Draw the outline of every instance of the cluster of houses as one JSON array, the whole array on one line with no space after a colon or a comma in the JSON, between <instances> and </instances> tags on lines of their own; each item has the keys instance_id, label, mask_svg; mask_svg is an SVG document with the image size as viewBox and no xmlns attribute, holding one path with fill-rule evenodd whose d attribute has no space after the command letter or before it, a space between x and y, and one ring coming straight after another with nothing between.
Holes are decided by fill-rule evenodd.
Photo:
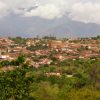
<instances>
[{"instance_id":1,"label":"cluster of houses","mask_svg":"<svg viewBox=\"0 0 100 100\"><path fill-rule=\"evenodd\" d=\"M52 54L53 57L61 61L65 60L66 59L75 59L79 58L82 59L94 57L100 57L100 38L97 42L97 40L89 39L88 41L86 40L85 39L83 43L83 40L80 40L80 42L75 42L72 40L55 40L47 39L49 40L45 39L42 39L42 42L41 41L41 39L27 39L26 43L24 45L17 43L16 45L15 41L12 40L8 38L0 38L0 61L6 60L11 61L16 59L19 55L23 54L27 55L27 62L28 62L35 67L37 67L38 69L39 66L47 64L48 65L52 63L54 61L52 60L48 56ZM39 49L34 51L27 49L27 47L34 46L36 46L37 43L40 43L44 46L45 45L49 48L40 50ZM35 57L39 58L38 60L34 60L34 58L37 58Z\"/></svg>"}]
</instances>

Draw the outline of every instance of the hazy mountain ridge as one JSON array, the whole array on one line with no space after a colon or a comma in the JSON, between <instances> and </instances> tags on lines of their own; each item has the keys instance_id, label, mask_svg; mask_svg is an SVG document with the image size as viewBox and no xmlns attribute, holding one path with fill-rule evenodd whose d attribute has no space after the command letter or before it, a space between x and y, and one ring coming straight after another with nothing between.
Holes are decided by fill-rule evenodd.
<instances>
[{"instance_id":1,"label":"hazy mountain ridge","mask_svg":"<svg viewBox=\"0 0 100 100\"><path fill-rule=\"evenodd\" d=\"M100 25L92 23L88 23L88 24L76 21L69 20L69 19L65 17L61 19L51 20L45 20L38 18L34 18L36 17L29 19L25 18L20 19L19 17L10 17L3 19L0 24L0 36L17 36L30 37L38 35L41 36L50 35L60 37L84 37L100 35Z\"/></svg>"}]
</instances>

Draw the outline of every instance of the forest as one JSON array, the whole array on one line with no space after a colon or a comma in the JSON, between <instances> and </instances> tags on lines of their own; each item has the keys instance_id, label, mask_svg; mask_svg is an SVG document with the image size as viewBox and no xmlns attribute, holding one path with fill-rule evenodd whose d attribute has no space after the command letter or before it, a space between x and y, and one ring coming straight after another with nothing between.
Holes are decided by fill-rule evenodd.
<instances>
[{"instance_id":1,"label":"forest","mask_svg":"<svg viewBox=\"0 0 100 100\"><path fill-rule=\"evenodd\" d=\"M70 59L62 61L63 62L58 62L57 65L52 65L54 64L49 65L45 65L39 68L38 69L33 67L29 66L29 64L25 62L25 57L23 56L19 56L15 61L9 62L0 62L0 68L1 68L6 65L6 66L11 65L9 66L14 66L15 69L11 71L0 71L0 100L100 100L100 58L98 58L92 59L94 58L88 59L78 59L74 60ZM49 74L51 73L57 73L55 74ZM60 75L56 74L59 73L60 73ZM47 72L48 74L48 75L46 74Z\"/></svg>"}]
</instances>

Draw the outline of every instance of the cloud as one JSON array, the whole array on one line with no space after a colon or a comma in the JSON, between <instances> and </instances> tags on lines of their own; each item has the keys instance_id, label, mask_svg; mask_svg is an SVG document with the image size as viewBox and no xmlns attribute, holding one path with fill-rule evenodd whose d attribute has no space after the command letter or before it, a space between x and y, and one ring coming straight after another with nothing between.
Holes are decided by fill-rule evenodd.
<instances>
[{"instance_id":1,"label":"cloud","mask_svg":"<svg viewBox=\"0 0 100 100\"><path fill-rule=\"evenodd\" d=\"M100 0L0 0L0 17L3 17L9 15L11 13L13 13L23 17L30 17L37 16L41 18L52 20L53 19L60 18L66 15L67 16L71 19L74 20L81 21L87 23L95 23L100 24Z\"/></svg>"},{"instance_id":2,"label":"cloud","mask_svg":"<svg viewBox=\"0 0 100 100\"><path fill-rule=\"evenodd\" d=\"M19 13L22 14L28 9L33 6L35 6L35 2L36 4L35 0L0 0L0 17L3 17L8 15L12 13L19 14Z\"/></svg>"},{"instance_id":3,"label":"cloud","mask_svg":"<svg viewBox=\"0 0 100 100\"><path fill-rule=\"evenodd\" d=\"M42 18L49 19L60 18L64 16L65 14L66 16L66 10L67 12L66 6L66 2L67 4L66 0L50 0L42 1L44 0L39 0L38 3L38 7L36 9L32 9L30 12L26 12L24 15L27 17L36 16L38 16Z\"/></svg>"},{"instance_id":4,"label":"cloud","mask_svg":"<svg viewBox=\"0 0 100 100\"><path fill-rule=\"evenodd\" d=\"M100 24L100 4L99 0L87 0L89 1L85 0L68 0L70 1L66 0L46 0L42 1L44 0L39 0L38 3L39 5L36 9L32 9L31 11L23 13L25 14L23 15L27 17L38 16L42 18L49 19L60 18L65 15L66 15L73 20L81 21L86 23L90 22L92 23L96 23Z\"/></svg>"},{"instance_id":5,"label":"cloud","mask_svg":"<svg viewBox=\"0 0 100 100\"><path fill-rule=\"evenodd\" d=\"M68 16L74 20L80 21L88 23L88 22L95 23L99 23L100 25L100 3L95 3L91 2L85 3L84 4L81 2L74 4L72 7Z\"/></svg>"},{"instance_id":6,"label":"cloud","mask_svg":"<svg viewBox=\"0 0 100 100\"><path fill-rule=\"evenodd\" d=\"M5 12L6 6L3 2L2 2L0 2L0 17L1 17L7 14L6 10Z\"/></svg>"},{"instance_id":7,"label":"cloud","mask_svg":"<svg viewBox=\"0 0 100 100\"><path fill-rule=\"evenodd\" d=\"M26 12L24 15L27 17L36 16L40 16L41 18L50 19L59 18L63 16L63 14L61 14L61 12L58 6L57 8L55 5L51 4L45 4L47 5L43 6L42 5L37 8L37 9L29 11L31 12Z\"/></svg>"}]
</instances>

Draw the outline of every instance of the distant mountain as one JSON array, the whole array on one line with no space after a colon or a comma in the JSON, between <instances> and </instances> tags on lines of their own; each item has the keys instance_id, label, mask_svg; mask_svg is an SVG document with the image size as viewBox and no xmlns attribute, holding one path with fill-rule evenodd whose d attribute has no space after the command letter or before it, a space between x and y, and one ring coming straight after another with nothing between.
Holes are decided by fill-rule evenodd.
<instances>
[{"instance_id":1,"label":"distant mountain","mask_svg":"<svg viewBox=\"0 0 100 100\"><path fill-rule=\"evenodd\" d=\"M92 23L86 24L81 22L72 21L59 25L55 26L55 27L48 29L45 33L51 34L52 35L57 36L60 37L58 36L63 37L89 37L93 36L100 35L100 25L99 25Z\"/></svg>"},{"instance_id":2,"label":"distant mountain","mask_svg":"<svg viewBox=\"0 0 100 100\"><path fill-rule=\"evenodd\" d=\"M5 17L4 19L0 20L0 36L18 36L29 37L33 37L37 35L42 36L46 36L48 35L60 37L89 37L93 36L100 35L100 25L94 24L95 23L90 23L88 24L76 21L71 20L66 17L66 16L60 19L49 20L45 20L40 18L35 17L29 18L25 18L16 16L12 15L14 16Z\"/></svg>"}]
</instances>

